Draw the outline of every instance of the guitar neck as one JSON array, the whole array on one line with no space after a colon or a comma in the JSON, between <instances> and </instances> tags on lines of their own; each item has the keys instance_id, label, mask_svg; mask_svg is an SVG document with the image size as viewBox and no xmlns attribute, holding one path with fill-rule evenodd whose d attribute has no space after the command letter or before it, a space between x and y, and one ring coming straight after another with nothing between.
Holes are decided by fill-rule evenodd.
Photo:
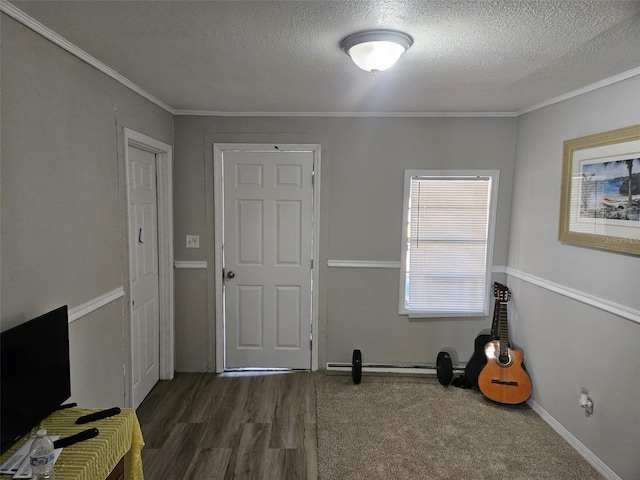
<instances>
[{"instance_id":1,"label":"guitar neck","mask_svg":"<svg viewBox=\"0 0 640 480\"><path fill-rule=\"evenodd\" d=\"M508 329L507 306L507 302L501 300L499 303L500 306L499 311L499 329L500 351L499 356L500 362L504 364L508 363L508 358L509 340Z\"/></svg>"},{"instance_id":2,"label":"guitar neck","mask_svg":"<svg viewBox=\"0 0 640 480\"><path fill-rule=\"evenodd\" d=\"M500 313L505 299L508 300L510 293L508 287L498 282L494 282L492 288L495 301L494 304L494 310L491 331L491 340L500 340Z\"/></svg>"},{"instance_id":3,"label":"guitar neck","mask_svg":"<svg viewBox=\"0 0 640 480\"><path fill-rule=\"evenodd\" d=\"M499 335L500 328L499 323L500 307L500 303L496 297L494 307L493 317L490 336L492 340L497 340L500 338Z\"/></svg>"}]
</instances>

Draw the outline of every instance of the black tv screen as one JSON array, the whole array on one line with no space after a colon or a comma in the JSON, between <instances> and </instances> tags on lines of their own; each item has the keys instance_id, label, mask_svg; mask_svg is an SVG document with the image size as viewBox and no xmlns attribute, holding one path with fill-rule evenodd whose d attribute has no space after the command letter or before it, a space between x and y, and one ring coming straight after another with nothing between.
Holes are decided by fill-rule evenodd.
<instances>
[{"instance_id":1,"label":"black tv screen","mask_svg":"<svg viewBox=\"0 0 640 480\"><path fill-rule=\"evenodd\" d=\"M68 323L68 312L66 305L0 333L1 371L0 408L1 438L1 452L5 451L43 419L49 415L71 396Z\"/></svg>"}]
</instances>

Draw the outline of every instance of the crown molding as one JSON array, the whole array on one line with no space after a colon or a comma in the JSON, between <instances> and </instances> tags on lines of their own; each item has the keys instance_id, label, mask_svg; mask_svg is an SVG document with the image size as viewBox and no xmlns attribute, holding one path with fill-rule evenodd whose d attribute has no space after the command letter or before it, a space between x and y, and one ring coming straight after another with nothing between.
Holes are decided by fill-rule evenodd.
<instances>
[{"instance_id":1,"label":"crown molding","mask_svg":"<svg viewBox=\"0 0 640 480\"><path fill-rule=\"evenodd\" d=\"M180 116L201 116L224 117L316 117L339 118L505 118L503 117L512 118L518 117L516 112L230 112L199 110L188 110L176 109L173 115Z\"/></svg>"},{"instance_id":2,"label":"crown molding","mask_svg":"<svg viewBox=\"0 0 640 480\"><path fill-rule=\"evenodd\" d=\"M175 109L154 96L122 75L25 13L6 0L0 0L0 11L6 14L83 61L175 116L247 117L316 117L339 118L515 118L534 111L628 79L640 75L640 67L638 67L584 87L513 112L509 111L505 112L230 112L199 110Z\"/></svg>"},{"instance_id":3,"label":"crown molding","mask_svg":"<svg viewBox=\"0 0 640 480\"><path fill-rule=\"evenodd\" d=\"M105 74L141 96L155 104L173 115L174 109L149 93L110 67L101 62L89 54L44 25L31 17L21 10L5 0L0 0L0 11L6 14L12 18L81 60Z\"/></svg>"},{"instance_id":4,"label":"crown molding","mask_svg":"<svg viewBox=\"0 0 640 480\"><path fill-rule=\"evenodd\" d=\"M640 67L638 67L584 87L567 93L547 100L523 109L517 111L516 116L520 116L534 111L578 96L628 79L640 75Z\"/></svg>"}]
</instances>

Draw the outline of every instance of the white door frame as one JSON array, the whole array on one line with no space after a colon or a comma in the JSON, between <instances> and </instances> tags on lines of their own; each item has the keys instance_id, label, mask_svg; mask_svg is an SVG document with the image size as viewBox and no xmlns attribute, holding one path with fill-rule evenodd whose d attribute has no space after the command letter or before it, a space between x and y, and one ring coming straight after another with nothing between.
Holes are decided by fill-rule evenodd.
<instances>
[{"instance_id":1,"label":"white door frame","mask_svg":"<svg viewBox=\"0 0 640 480\"><path fill-rule=\"evenodd\" d=\"M129 170L128 147L134 147L152 153L156 155L158 243L159 297L159 334L160 338L159 353L159 376L161 380L171 380L174 376L174 282L173 259L173 230L172 147L145 135L123 127L124 135L124 150L126 194L127 254L130 255L129 239L133 237L129 233ZM128 367L129 383L129 403L132 403L133 383L133 353L131 308L129 308L128 326L129 336L129 350L132 356L131 363ZM131 294L131 274L129 269L128 275L129 297Z\"/></svg>"},{"instance_id":2,"label":"white door frame","mask_svg":"<svg viewBox=\"0 0 640 480\"><path fill-rule=\"evenodd\" d=\"M222 157L223 151L244 151L248 152L277 150L282 152L295 151L313 152L314 169L313 216L313 236L312 303L312 327L311 370L318 371L318 332L319 238L321 151L321 146L317 144L257 144L213 143L214 200L214 221L215 225L214 238L214 262L216 345L216 372L220 373L224 371L225 362L224 343L223 275L223 178Z\"/></svg>"}]
</instances>

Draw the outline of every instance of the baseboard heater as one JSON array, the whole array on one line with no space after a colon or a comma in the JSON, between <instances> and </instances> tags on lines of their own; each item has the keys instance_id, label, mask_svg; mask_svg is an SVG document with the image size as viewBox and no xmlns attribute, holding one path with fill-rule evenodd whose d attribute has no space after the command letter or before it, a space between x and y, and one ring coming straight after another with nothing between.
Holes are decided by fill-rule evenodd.
<instances>
[{"instance_id":1,"label":"baseboard heater","mask_svg":"<svg viewBox=\"0 0 640 480\"><path fill-rule=\"evenodd\" d=\"M362 363L362 372L383 373L400 373L423 374L429 374L433 375L437 374L436 365L389 364ZM351 371L353 365L348 363L327 362L326 367L326 371ZM456 366L453 366L453 372L458 373L464 373L465 365L460 365Z\"/></svg>"}]
</instances>

